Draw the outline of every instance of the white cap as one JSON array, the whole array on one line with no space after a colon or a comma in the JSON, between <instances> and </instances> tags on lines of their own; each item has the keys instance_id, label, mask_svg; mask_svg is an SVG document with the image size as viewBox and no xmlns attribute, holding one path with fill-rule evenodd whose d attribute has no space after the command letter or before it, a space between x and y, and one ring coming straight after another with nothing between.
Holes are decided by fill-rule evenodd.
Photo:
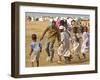
<instances>
[{"instance_id":1,"label":"white cap","mask_svg":"<svg viewBox=\"0 0 100 80\"><path fill-rule=\"evenodd\" d=\"M50 22L54 21L52 20L54 19L49 19Z\"/></svg>"},{"instance_id":2,"label":"white cap","mask_svg":"<svg viewBox=\"0 0 100 80\"><path fill-rule=\"evenodd\" d=\"M60 26L59 29L64 29L64 26Z\"/></svg>"}]
</instances>

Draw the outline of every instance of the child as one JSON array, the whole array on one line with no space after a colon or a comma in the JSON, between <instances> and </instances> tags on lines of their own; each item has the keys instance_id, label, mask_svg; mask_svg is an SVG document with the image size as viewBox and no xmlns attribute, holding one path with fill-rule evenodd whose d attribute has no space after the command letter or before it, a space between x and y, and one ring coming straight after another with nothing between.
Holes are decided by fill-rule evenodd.
<instances>
[{"instance_id":1,"label":"child","mask_svg":"<svg viewBox=\"0 0 100 80\"><path fill-rule=\"evenodd\" d=\"M66 63L66 61L67 57L70 62L71 57L70 59L71 55L69 49L69 34L68 33L64 31L64 26L60 26L59 28L60 30L60 34L61 40L60 45L58 49L58 54L59 58L58 63L61 63L62 59L60 58L63 56L65 60Z\"/></svg>"},{"instance_id":2,"label":"child","mask_svg":"<svg viewBox=\"0 0 100 80\"><path fill-rule=\"evenodd\" d=\"M83 29L82 41L83 39L81 50L82 55L83 53L84 60L86 58L87 48L88 50L87 43L89 43L89 34L88 29L89 28L85 27Z\"/></svg>"},{"instance_id":3,"label":"child","mask_svg":"<svg viewBox=\"0 0 100 80\"><path fill-rule=\"evenodd\" d=\"M35 60L37 64L37 67L39 67L39 59L40 53L42 49L41 45L38 41L37 43L37 38L36 34L32 34L32 36L31 49L30 53L32 65L33 67L34 65Z\"/></svg>"},{"instance_id":4,"label":"child","mask_svg":"<svg viewBox=\"0 0 100 80\"><path fill-rule=\"evenodd\" d=\"M74 55L75 53L80 60L80 54L79 56L80 50L80 44L79 39L75 33L74 36L72 38L72 46L71 51Z\"/></svg>"},{"instance_id":5,"label":"child","mask_svg":"<svg viewBox=\"0 0 100 80\"><path fill-rule=\"evenodd\" d=\"M72 53L78 57L80 60L80 56L79 53L80 55L81 43L81 39L80 26L79 26L77 21L76 20L72 20L71 23L72 29L71 42L71 53Z\"/></svg>"}]
</instances>

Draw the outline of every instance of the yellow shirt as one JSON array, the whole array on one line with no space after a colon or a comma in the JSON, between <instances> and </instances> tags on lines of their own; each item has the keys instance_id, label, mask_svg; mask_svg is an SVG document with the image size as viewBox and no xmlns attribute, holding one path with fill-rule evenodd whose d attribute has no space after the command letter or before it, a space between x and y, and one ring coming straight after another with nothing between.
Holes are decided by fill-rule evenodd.
<instances>
[{"instance_id":1,"label":"yellow shirt","mask_svg":"<svg viewBox=\"0 0 100 80\"><path fill-rule=\"evenodd\" d=\"M54 42L55 41L57 36L57 32L56 29L51 26L50 26L47 32L47 37L49 42Z\"/></svg>"}]
</instances>

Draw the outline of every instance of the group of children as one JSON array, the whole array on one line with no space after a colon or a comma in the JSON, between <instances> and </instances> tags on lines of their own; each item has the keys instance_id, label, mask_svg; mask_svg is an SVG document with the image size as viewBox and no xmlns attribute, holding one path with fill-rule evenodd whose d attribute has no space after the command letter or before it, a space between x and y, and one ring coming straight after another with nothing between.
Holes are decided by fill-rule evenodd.
<instances>
[{"instance_id":1,"label":"group of children","mask_svg":"<svg viewBox=\"0 0 100 80\"><path fill-rule=\"evenodd\" d=\"M50 21L48 26L47 27L40 38L40 41L37 41L37 36L36 34L32 34L31 50L30 53L32 65L33 67L35 60L37 64L37 68L39 65L39 61L40 53L42 50L42 46L40 42L44 37L46 33L47 35L46 46L45 50L47 54L47 61L52 62L53 62L54 54L55 54L54 49L54 44L57 39L58 45L59 47L57 49L58 59L59 57L58 62L58 63L62 63L62 56L64 59L65 64L68 60L70 62L73 58L73 54L76 54L79 59L81 59L80 57L80 53L82 53L83 57L86 58L86 54L89 49L89 34L88 27L79 27L79 24L78 26L77 21L73 20L72 19L71 24L72 25L68 26L67 20L60 20L59 17L56 21L54 20Z\"/></svg>"}]
</instances>

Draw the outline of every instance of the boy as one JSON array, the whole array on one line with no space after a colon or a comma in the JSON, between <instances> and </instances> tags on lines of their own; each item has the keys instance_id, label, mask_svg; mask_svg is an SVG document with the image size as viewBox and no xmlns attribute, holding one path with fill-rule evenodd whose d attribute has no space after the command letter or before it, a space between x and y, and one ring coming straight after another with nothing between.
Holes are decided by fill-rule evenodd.
<instances>
[{"instance_id":1,"label":"boy","mask_svg":"<svg viewBox=\"0 0 100 80\"><path fill-rule=\"evenodd\" d=\"M89 43L89 35L88 28L86 27L84 27L83 30L82 38L83 42L82 40L81 53L83 54L84 60L86 58L86 54L88 50L89 46L89 44L87 47L87 43Z\"/></svg>"},{"instance_id":2,"label":"boy","mask_svg":"<svg viewBox=\"0 0 100 80\"><path fill-rule=\"evenodd\" d=\"M80 54L79 56L80 50L80 44L79 39L76 34L74 36L73 34L72 41L72 46L71 51L74 55L75 53L80 60Z\"/></svg>"},{"instance_id":3,"label":"boy","mask_svg":"<svg viewBox=\"0 0 100 80\"><path fill-rule=\"evenodd\" d=\"M58 29L56 27L56 22L54 21L52 21L52 25L47 27L43 33L40 39L40 42L44 37L47 32L47 37L46 46L46 50L45 48L47 55L48 55L47 60L48 61L52 62L53 61L54 53L54 44L57 37L58 31Z\"/></svg>"},{"instance_id":4,"label":"boy","mask_svg":"<svg viewBox=\"0 0 100 80\"><path fill-rule=\"evenodd\" d=\"M71 58L71 55L69 49L69 34L68 33L64 31L64 26L61 26L59 27L61 40L60 45L58 49L58 54L59 58L58 63L61 63L62 59L60 58L63 56L65 60L65 64L66 63L66 59L68 59L70 62Z\"/></svg>"},{"instance_id":5,"label":"boy","mask_svg":"<svg viewBox=\"0 0 100 80\"><path fill-rule=\"evenodd\" d=\"M32 65L33 67L34 65L35 60L37 64L37 67L39 67L39 59L40 53L42 49L41 45L38 41L37 43L37 35L36 34L32 34L32 36L31 49L30 53Z\"/></svg>"}]
</instances>

